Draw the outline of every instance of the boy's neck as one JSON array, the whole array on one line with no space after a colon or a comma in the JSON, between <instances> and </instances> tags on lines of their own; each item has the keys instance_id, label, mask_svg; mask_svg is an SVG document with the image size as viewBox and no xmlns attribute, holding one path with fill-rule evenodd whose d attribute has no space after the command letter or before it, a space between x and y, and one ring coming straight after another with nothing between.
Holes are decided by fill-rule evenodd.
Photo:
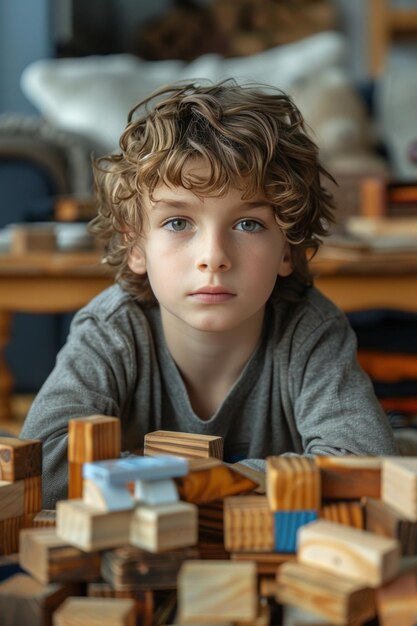
<instances>
[{"instance_id":1,"label":"boy's neck","mask_svg":"<svg viewBox=\"0 0 417 626\"><path fill-rule=\"evenodd\" d=\"M162 325L166 342L171 355L179 370L186 386L193 409L200 418L207 419L213 415L240 375L255 350L262 332L264 309L257 313L255 317L243 325L230 331L220 332L208 332L196 330L185 325L165 311L161 310Z\"/></svg>"}]
</instances>

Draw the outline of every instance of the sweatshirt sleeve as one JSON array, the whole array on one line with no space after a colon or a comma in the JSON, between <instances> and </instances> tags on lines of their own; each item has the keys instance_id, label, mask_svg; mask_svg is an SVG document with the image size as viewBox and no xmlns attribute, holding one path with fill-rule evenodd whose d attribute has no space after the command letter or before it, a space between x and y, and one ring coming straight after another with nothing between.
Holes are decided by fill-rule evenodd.
<instances>
[{"instance_id":1,"label":"sweatshirt sleeve","mask_svg":"<svg viewBox=\"0 0 417 626\"><path fill-rule=\"evenodd\" d=\"M345 316L341 313L323 320L314 327L303 333L303 342L294 337L291 353L288 382L292 399L293 418L305 454L322 455L341 455L345 454L366 455L394 455L398 452L388 420L374 393L371 381L358 364L356 354L356 338Z\"/></svg>"},{"instance_id":2,"label":"sweatshirt sleeve","mask_svg":"<svg viewBox=\"0 0 417 626\"><path fill-rule=\"evenodd\" d=\"M121 417L123 409L123 404L128 396L128 385L134 374L132 370L134 361L130 353L131 349L121 332L109 322L104 322L87 313L79 313L74 319L67 343L58 355L55 367L36 397L25 420L20 436L24 439L31 438L43 439L43 508L54 508L57 500L64 499L67 495L67 480L68 468L67 461L68 421L73 418L99 414Z\"/></svg>"}]
</instances>

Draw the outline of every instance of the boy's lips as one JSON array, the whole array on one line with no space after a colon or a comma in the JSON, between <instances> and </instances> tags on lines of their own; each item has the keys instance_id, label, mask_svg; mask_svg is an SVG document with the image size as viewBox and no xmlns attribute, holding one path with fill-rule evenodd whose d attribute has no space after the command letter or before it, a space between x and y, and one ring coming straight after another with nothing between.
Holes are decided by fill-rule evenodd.
<instances>
[{"instance_id":1,"label":"boy's lips","mask_svg":"<svg viewBox=\"0 0 417 626\"><path fill-rule=\"evenodd\" d=\"M205 286L189 294L194 299L200 302L207 304L212 304L221 303L231 299L237 295L227 289L227 288L219 286Z\"/></svg>"}]
</instances>

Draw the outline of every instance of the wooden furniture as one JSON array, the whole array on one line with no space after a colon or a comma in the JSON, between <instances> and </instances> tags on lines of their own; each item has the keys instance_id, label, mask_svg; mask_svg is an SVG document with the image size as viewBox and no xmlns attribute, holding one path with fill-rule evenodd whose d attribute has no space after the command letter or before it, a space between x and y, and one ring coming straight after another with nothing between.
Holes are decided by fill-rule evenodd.
<instances>
[{"instance_id":1,"label":"wooden furniture","mask_svg":"<svg viewBox=\"0 0 417 626\"><path fill-rule=\"evenodd\" d=\"M368 22L368 39L370 47L369 52L369 66L370 74L375 77L379 76L383 71L390 45L396 39L407 37L417 40L417 6L408 8L408 7L395 6L390 0L370 0L369 5Z\"/></svg>"},{"instance_id":2,"label":"wooden furniture","mask_svg":"<svg viewBox=\"0 0 417 626\"><path fill-rule=\"evenodd\" d=\"M29 253L20 255L0 254L0 420L7 420L11 418L10 396L13 384L13 380L4 360L3 351L10 338L12 327L12 314L16 312L35 313L58 313L74 311L85 305L88 301L113 282L108 269L101 265L98 252L61 253Z\"/></svg>"},{"instance_id":3,"label":"wooden furniture","mask_svg":"<svg viewBox=\"0 0 417 626\"><path fill-rule=\"evenodd\" d=\"M74 311L85 305L88 301L114 282L110 271L100 263L99 253L94 251L73 253L30 253L22 255L0 254L0 420L6 420L11 418L10 399L13 381L3 356L3 351L10 338L13 312L42 313L54 313ZM349 311L377 307L386 307L417 312L417 254L385 255L369 255L345 260L327 258L320 252L311 263L317 287L344 310Z\"/></svg>"}]
</instances>

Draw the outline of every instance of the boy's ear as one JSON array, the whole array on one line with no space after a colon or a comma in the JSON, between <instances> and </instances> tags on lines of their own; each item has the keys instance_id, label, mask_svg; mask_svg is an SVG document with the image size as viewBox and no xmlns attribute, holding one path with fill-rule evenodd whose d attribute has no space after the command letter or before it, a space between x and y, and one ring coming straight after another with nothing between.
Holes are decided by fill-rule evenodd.
<instances>
[{"instance_id":1,"label":"boy's ear","mask_svg":"<svg viewBox=\"0 0 417 626\"><path fill-rule=\"evenodd\" d=\"M146 273L146 258L145 253L140 246L137 244L132 247L129 253L128 260L128 265L131 271L135 274L142 275Z\"/></svg>"},{"instance_id":2,"label":"boy's ear","mask_svg":"<svg viewBox=\"0 0 417 626\"><path fill-rule=\"evenodd\" d=\"M281 260L279 269L278 270L278 275L284 277L288 276L292 273L293 269L291 250L290 243L286 242L283 256Z\"/></svg>"}]
</instances>

